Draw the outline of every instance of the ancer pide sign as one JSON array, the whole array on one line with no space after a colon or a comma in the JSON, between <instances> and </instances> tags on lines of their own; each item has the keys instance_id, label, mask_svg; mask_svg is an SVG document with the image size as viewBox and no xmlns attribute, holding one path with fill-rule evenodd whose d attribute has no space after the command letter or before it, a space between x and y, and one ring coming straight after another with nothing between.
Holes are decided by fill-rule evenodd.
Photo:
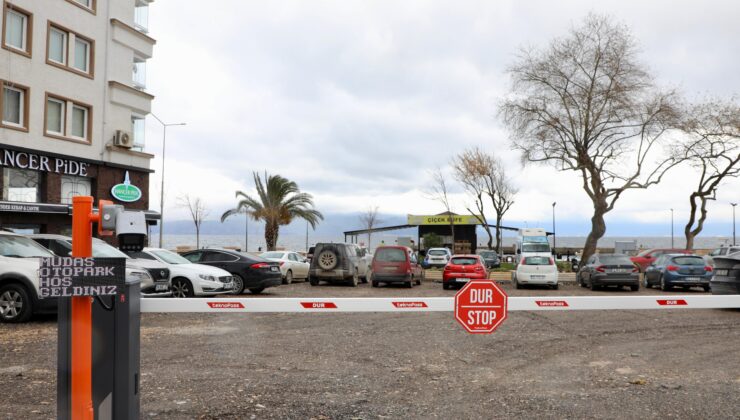
<instances>
[{"instance_id":1,"label":"ancer pide sign","mask_svg":"<svg viewBox=\"0 0 740 420\"><path fill-rule=\"evenodd\" d=\"M95 296L103 296L116 295L122 292L125 284L125 258L87 258L65 257L50 257L41 259L39 273L39 298L60 297Z\"/></svg>"},{"instance_id":2,"label":"ancer pide sign","mask_svg":"<svg viewBox=\"0 0 740 420\"><path fill-rule=\"evenodd\" d=\"M455 295L455 318L468 332L476 334L483 334L492 333L507 317L507 295L492 280L476 280L468 283Z\"/></svg>"}]
</instances>

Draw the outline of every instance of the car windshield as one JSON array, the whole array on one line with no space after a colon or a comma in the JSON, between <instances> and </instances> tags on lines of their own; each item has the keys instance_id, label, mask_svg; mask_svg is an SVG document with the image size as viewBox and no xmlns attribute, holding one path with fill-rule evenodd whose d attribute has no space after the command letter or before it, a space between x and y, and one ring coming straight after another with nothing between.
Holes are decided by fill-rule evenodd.
<instances>
[{"instance_id":1,"label":"car windshield","mask_svg":"<svg viewBox=\"0 0 740 420\"><path fill-rule=\"evenodd\" d=\"M703 258L696 256L683 256L679 257L675 257L671 260L676 264L681 265L700 266L704 266L705 262Z\"/></svg>"},{"instance_id":2,"label":"car windshield","mask_svg":"<svg viewBox=\"0 0 740 420\"><path fill-rule=\"evenodd\" d=\"M447 255L447 251L440 249L436 249L438 250L430 250L428 251L428 255L435 256L442 256Z\"/></svg>"},{"instance_id":3,"label":"car windshield","mask_svg":"<svg viewBox=\"0 0 740 420\"><path fill-rule=\"evenodd\" d=\"M96 258L130 258L126 254L101 240L94 240L92 244L92 256Z\"/></svg>"},{"instance_id":4,"label":"car windshield","mask_svg":"<svg viewBox=\"0 0 740 420\"><path fill-rule=\"evenodd\" d=\"M619 255L599 255L599 261L604 264L613 265L625 264L626 265L632 265L631 260L627 256Z\"/></svg>"},{"instance_id":5,"label":"car windshield","mask_svg":"<svg viewBox=\"0 0 740 420\"><path fill-rule=\"evenodd\" d=\"M469 257L453 257L450 263L454 265L460 265L465 266L470 265L474 265L478 263L478 259L477 258Z\"/></svg>"},{"instance_id":6,"label":"car windshield","mask_svg":"<svg viewBox=\"0 0 740 420\"><path fill-rule=\"evenodd\" d=\"M0 235L0 255L7 257L25 258L36 257L52 257L54 255L36 242L28 238L20 236Z\"/></svg>"},{"instance_id":7,"label":"car windshield","mask_svg":"<svg viewBox=\"0 0 740 420\"><path fill-rule=\"evenodd\" d=\"M152 250L148 251L166 263L171 264L192 264L192 262L178 254L171 251L165 250Z\"/></svg>"},{"instance_id":8,"label":"car windshield","mask_svg":"<svg viewBox=\"0 0 740 420\"><path fill-rule=\"evenodd\" d=\"M524 243L522 246L522 251L525 252L549 252L550 250L549 244L535 243Z\"/></svg>"},{"instance_id":9,"label":"car windshield","mask_svg":"<svg viewBox=\"0 0 740 420\"><path fill-rule=\"evenodd\" d=\"M284 254L283 252L266 252L259 255L263 258L268 258L279 259L283 258Z\"/></svg>"},{"instance_id":10,"label":"car windshield","mask_svg":"<svg viewBox=\"0 0 740 420\"><path fill-rule=\"evenodd\" d=\"M406 262L406 254L403 250L395 248L383 248L376 250L375 259L376 261L385 262Z\"/></svg>"},{"instance_id":11,"label":"car windshield","mask_svg":"<svg viewBox=\"0 0 740 420\"><path fill-rule=\"evenodd\" d=\"M548 257L538 256L536 257L528 257L524 258L524 265L550 265L550 258Z\"/></svg>"}]
</instances>

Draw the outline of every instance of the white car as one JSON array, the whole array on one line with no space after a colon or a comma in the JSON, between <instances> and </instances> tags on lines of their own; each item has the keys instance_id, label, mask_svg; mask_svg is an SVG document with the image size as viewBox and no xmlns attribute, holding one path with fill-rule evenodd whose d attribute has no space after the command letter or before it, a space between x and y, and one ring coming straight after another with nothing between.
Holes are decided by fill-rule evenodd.
<instances>
[{"instance_id":1,"label":"white car","mask_svg":"<svg viewBox=\"0 0 740 420\"><path fill-rule=\"evenodd\" d=\"M293 280L298 279L307 280L308 278L310 264L301 256L297 253L292 251L270 251L260 254L260 257L279 263L283 280L283 284L291 284Z\"/></svg>"},{"instance_id":2,"label":"white car","mask_svg":"<svg viewBox=\"0 0 740 420\"><path fill-rule=\"evenodd\" d=\"M446 248L431 248L427 250L423 266L428 267L443 267L448 264L451 258L452 258L452 254L450 250Z\"/></svg>"},{"instance_id":3,"label":"white car","mask_svg":"<svg viewBox=\"0 0 740 420\"><path fill-rule=\"evenodd\" d=\"M521 289L525 285L547 285L554 289L558 289L558 270L553 258L545 256L524 256L521 260L512 274L512 281L517 289Z\"/></svg>"},{"instance_id":4,"label":"white car","mask_svg":"<svg viewBox=\"0 0 740 420\"><path fill-rule=\"evenodd\" d=\"M128 252L128 256L141 260L153 260L163 263L170 269L171 289L174 297L212 296L231 292L234 286L233 277L230 273L222 269L206 265L193 263L180 255L169 250L158 248L145 248L140 252Z\"/></svg>"}]
</instances>

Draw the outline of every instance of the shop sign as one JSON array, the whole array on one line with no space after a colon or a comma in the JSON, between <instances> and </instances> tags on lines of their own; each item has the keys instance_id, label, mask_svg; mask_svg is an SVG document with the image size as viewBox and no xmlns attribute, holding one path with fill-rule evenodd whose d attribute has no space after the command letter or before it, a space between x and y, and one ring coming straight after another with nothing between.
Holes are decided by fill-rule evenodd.
<instances>
[{"instance_id":1,"label":"shop sign","mask_svg":"<svg viewBox=\"0 0 740 420\"><path fill-rule=\"evenodd\" d=\"M416 226L423 225L450 225L450 215L408 215L407 224ZM452 217L455 225L471 225L480 224L480 222L476 216L470 215L453 215Z\"/></svg>"},{"instance_id":2,"label":"shop sign","mask_svg":"<svg viewBox=\"0 0 740 420\"><path fill-rule=\"evenodd\" d=\"M118 184L112 187L111 192L113 197L120 201L127 202L134 202L138 200L142 197L142 193L140 189L130 183L129 174L127 170L125 174L125 179L122 184Z\"/></svg>"},{"instance_id":3,"label":"shop sign","mask_svg":"<svg viewBox=\"0 0 740 420\"><path fill-rule=\"evenodd\" d=\"M108 296L122 293L125 282L125 258L89 258L67 257L46 257L40 259L39 276L39 298L60 297L95 296Z\"/></svg>"},{"instance_id":4,"label":"shop sign","mask_svg":"<svg viewBox=\"0 0 740 420\"><path fill-rule=\"evenodd\" d=\"M89 165L88 163L72 160L60 158L54 158L33 153L20 152L4 149L0 149L0 166L20 169L24 169L68 175L86 177Z\"/></svg>"}]
</instances>

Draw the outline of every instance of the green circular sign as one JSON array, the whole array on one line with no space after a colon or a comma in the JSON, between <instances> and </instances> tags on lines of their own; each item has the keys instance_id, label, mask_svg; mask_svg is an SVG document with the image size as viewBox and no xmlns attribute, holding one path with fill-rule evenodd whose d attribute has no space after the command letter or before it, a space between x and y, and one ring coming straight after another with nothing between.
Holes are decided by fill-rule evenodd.
<instances>
[{"instance_id":1,"label":"green circular sign","mask_svg":"<svg viewBox=\"0 0 740 420\"><path fill-rule=\"evenodd\" d=\"M124 183L122 184L117 184L111 189L111 193L113 197L120 201L127 202L134 202L140 199L142 195L141 189L133 185Z\"/></svg>"}]
</instances>

